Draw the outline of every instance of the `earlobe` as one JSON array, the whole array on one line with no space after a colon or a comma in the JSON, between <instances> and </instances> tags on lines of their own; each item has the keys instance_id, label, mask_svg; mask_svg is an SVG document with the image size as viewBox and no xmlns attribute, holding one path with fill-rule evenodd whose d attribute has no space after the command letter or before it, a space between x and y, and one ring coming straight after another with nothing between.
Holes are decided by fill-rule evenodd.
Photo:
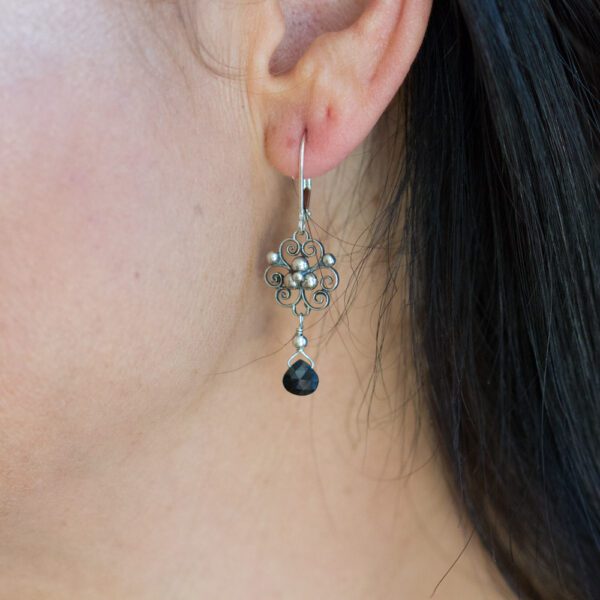
<instances>
[{"instance_id":1,"label":"earlobe","mask_svg":"<svg viewBox=\"0 0 600 600\"><path fill-rule=\"evenodd\" d=\"M298 24L290 23L285 31L280 0L267 0L255 16L258 29L251 36L251 49L248 59L248 93L250 105L263 127L265 158L283 174L292 177L297 176L297 152L302 136L306 130L305 172L307 177L316 177L335 167L367 137L403 82L422 42L431 8L431 0L371 0L356 21L344 29L322 33L310 43L293 68L280 75L269 72L270 58L284 35L295 35L290 29ZM316 2L314 8L307 3L307 10L315 10L309 18L318 19L321 13Z\"/></svg>"}]
</instances>

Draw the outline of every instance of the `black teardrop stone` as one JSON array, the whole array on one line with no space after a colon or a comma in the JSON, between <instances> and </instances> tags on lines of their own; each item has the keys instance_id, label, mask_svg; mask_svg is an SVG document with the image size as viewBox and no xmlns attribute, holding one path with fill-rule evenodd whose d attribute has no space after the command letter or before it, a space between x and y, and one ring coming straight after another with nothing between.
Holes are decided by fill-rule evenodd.
<instances>
[{"instance_id":1,"label":"black teardrop stone","mask_svg":"<svg viewBox=\"0 0 600 600\"><path fill-rule=\"evenodd\" d=\"M306 361L299 359L289 367L283 377L283 385L287 391L293 394L302 396L311 394L315 391L318 385L319 381L318 375Z\"/></svg>"}]
</instances>

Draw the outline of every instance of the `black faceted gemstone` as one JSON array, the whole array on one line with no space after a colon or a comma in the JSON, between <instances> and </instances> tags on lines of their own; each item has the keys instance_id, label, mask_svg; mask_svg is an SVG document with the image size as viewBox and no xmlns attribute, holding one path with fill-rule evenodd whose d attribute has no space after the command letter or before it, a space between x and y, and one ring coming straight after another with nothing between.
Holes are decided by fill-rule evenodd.
<instances>
[{"instance_id":1,"label":"black faceted gemstone","mask_svg":"<svg viewBox=\"0 0 600 600\"><path fill-rule=\"evenodd\" d=\"M287 370L283 377L283 384L286 390L292 394L304 396L313 393L317 388L319 381L318 375L306 361L299 359Z\"/></svg>"}]
</instances>

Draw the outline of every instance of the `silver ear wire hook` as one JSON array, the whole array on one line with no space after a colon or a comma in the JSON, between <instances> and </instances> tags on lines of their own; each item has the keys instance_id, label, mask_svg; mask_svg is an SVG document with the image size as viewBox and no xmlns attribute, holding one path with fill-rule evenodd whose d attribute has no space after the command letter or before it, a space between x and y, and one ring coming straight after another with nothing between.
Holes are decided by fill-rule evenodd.
<instances>
[{"instance_id":1,"label":"silver ear wire hook","mask_svg":"<svg viewBox=\"0 0 600 600\"><path fill-rule=\"evenodd\" d=\"M306 223L311 214L308 209L309 205L312 183L310 178L306 179L304 177L304 154L306 135L306 129L303 134L300 147L299 158L298 179L299 183L298 187L299 199L299 223L298 227L301 232L304 232Z\"/></svg>"}]
</instances>

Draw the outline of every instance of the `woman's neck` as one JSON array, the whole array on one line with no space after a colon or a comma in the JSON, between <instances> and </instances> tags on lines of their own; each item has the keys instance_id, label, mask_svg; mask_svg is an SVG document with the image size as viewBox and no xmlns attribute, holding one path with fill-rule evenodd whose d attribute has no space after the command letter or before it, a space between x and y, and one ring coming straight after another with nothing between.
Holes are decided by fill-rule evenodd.
<instances>
[{"instance_id":1,"label":"woman's neck","mask_svg":"<svg viewBox=\"0 0 600 600\"><path fill-rule=\"evenodd\" d=\"M483 557L473 540L447 576L443 576L463 550L471 531L461 529L424 425L415 443L414 386L398 382L385 398L380 387L370 404L364 401L373 354L340 328L317 359L322 380L319 392L309 397L289 396L281 387L281 372L286 360L281 352L232 371L223 360L223 374L212 377L200 395L191 389L189 398L168 415L157 416L152 427L119 431L93 459L81 456L77 467L40 483L37 489L21 490L18 503L6 506L1 520L0 599L191 598L429 598L439 583L439 598L493 598ZM350 333L360 331L359 321L368 322L372 308L356 306L351 313Z\"/></svg>"},{"instance_id":2,"label":"woman's neck","mask_svg":"<svg viewBox=\"0 0 600 600\"><path fill-rule=\"evenodd\" d=\"M230 341L231 352L221 358L216 373L204 374L198 365L198 385L156 410L151 402L143 419L125 419L107 435L91 431L73 431L73 444L56 444L62 452L38 458L39 477L20 478L5 467L1 480L13 483L2 490L0 520L0 600L78 599L319 598L428 598L437 589L440 598L499 598L485 558L467 526L463 529L449 495L424 417L417 429L417 389L410 363L409 329L405 317L386 322L387 337L381 365L374 365L379 305L385 268L365 271L350 309L338 323L355 263L333 237L324 240L337 255L343 284L327 316L307 319L306 334L321 380L317 393L306 397L291 396L282 389L281 378L290 354L294 322L289 312L277 306L257 274L247 294L264 300L253 314L237 311L239 337ZM375 366L379 369L379 382L373 390L369 385ZM157 385L146 393L169 395ZM319 215L319 198L313 198L314 214ZM124 396L121 409L126 418L128 402ZM394 314L403 315L399 296ZM346 239L357 239L361 224ZM90 381L90 402L94 402L95 388Z\"/></svg>"}]
</instances>

